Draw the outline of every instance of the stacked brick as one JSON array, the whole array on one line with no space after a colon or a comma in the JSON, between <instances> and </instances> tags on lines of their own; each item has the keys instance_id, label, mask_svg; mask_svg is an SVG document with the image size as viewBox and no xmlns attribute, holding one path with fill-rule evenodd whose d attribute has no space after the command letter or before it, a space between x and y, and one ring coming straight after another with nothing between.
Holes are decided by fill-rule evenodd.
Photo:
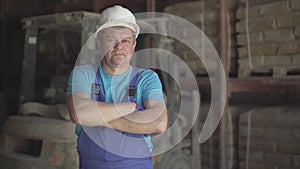
<instances>
[{"instance_id":1,"label":"stacked brick","mask_svg":"<svg viewBox=\"0 0 300 169\"><path fill-rule=\"evenodd\" d=\"M186 25L174 25L174 31L178 32L181 41L185 42L188 40L192 42L193 47L200 48L206 45L210 41L217 51L219 47L219 29L220 31L219 22L219 7L218 9L219 1L217 0L203 0L201 1L194 1L179 3L169 6L165 8L164 12L180 17L188 21L194 25L204 33L209 40L209 41L199 39L199 33L192 33L192 28ZM193 72L198 75L206 75L207 73L205 67L199 58L199 56L191 50L191 46L187 46L187 44L181 43L178 40L176 44L177 54L180 58L184 60ZM235 35L235 12L234 8L236 8L237 4L235 0L230 0L228 9L229 13L228 20L228 28L230 31L229 42L227 43L231 46L228 47L229 51L230 59L229 67L231 73L235 73L236 67L235 61L237 57L237 52L236 47L237 45ZM207 58L208 62L207 66L212 67L212 65L215 69L219 69L218 68L215 60L210 60L209 56L203 56Z\"/></svg>"},{"instance_id":2,"label":"stacked brick","mask_svg":"<svg viewBox=\"0 0 300 169\"><path fill-rule=\"evenodd\" d=\"M229 106L228 108L228 112L227 123L229 127L228 126L227 132L228 138L227 136L227 141L228 157L227 155L228 167L230 169L237 169L238 167L238 158L237 154L238 152L237 148L238 146L238 142L237 138L238 138L237 132L238 124L238 119L240 115L241 114L246 111L251 109L254 106L249 106L243 105L245 106ZM206 141L200 145L201 147L201 159L202 167L203 169L220 168L221 155L220 142L222 140L220 137L220 128L218 127L214 132L212 136ZM200 121L202 127L206 119L208 111L209 111L209 105L205 104L201 106Z\"/></svg>"},{"instance_id":3,"label":"stacked brick","mask_svg":"<svg viewBox=\"0 0 300 169\"><path fill-rule=\"evenodd\" d=\"M236 23L236 30L238 33L237 37L238 51L238 73L239 77L248 77L254 74L270 74L274 76L285 76L291 74L298 74L300 70L300 0L242 0L236 14L237 19L240 21Z\"/></svg>"},{"instance_id":4,"label":"stacked brick","mask_svg":"<svg viewBox=\"0 0 300 169\"><path fill-rule=\"evenodd\" d=\"M300 125L299 121L300 117L300 107L266 107L248 111L240 116L239 127L239 168L242 169L248 168L249 169L293 169L300 168Z\"/></svg>"}]
</instances>

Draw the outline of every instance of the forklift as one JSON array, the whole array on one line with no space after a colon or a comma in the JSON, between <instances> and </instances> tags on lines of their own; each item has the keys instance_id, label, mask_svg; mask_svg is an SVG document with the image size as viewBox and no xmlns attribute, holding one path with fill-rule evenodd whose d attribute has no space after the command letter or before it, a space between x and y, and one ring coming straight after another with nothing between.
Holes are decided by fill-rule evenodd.
<instances>
[{"instance_id":1,"label":"forklift","mask_svg":"<svg viewBox=\"0 0 300 169\"><path fill-rule=\"evenodd\" d=\"M22 69L21 86L19 98L19 103L17 115L9 116L5 122L1 135L0 156L0 166L8 169L53 169L57 168L66 169L73 169L78 167L79 162L76 147L76 136L74 132L75 125L70 120L65 103L65 90L67 82L67 78L75 62L82 45L86 42L88 38L95 30L98 23L99 14L89 12L80 11L76 12L60 13L55 14L24 18L22 21L25 32L24 55L22 65Z\"/></svg>"}]
</instances>

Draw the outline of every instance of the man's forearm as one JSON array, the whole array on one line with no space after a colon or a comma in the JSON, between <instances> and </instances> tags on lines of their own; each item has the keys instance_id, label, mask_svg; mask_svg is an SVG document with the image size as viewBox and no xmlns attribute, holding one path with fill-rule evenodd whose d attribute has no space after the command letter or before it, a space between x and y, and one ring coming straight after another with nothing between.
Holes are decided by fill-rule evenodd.
<instances>
[{"instance_id":1,"label":"man's forearm","mask_svg":"<svg viewBox=\"0 0 300 169\"><path fill-rule=\"evenodd\" d=\"M87 126L99 126L99 125L103 126L110 122L120 118L126 115L133 113L135 108L135 103L130 102L116 103L107 103L95 101L88 98L83 97L79 97L75 95L73 97L69 96L67 99L67 103L71 118L73 122Z\"/></svg>"},{"instance_id":2,"label":"man's forearm","mask_svg":"<svg viewBox=\"0 0 300 169\"><path fill-rule=\"evenodd\" d=\"M149 134L160 133L164 132L167 128L167 110L165 109L161 112L155 114L159 116L155 117L153 111L154 110L149 110L138 111L140 112L135 112L131 114L110 122L107 127L113 128L122 131L124 131L137 134ZM151 118L148 114L152 114Z\"/></svg>"}]
</instances>

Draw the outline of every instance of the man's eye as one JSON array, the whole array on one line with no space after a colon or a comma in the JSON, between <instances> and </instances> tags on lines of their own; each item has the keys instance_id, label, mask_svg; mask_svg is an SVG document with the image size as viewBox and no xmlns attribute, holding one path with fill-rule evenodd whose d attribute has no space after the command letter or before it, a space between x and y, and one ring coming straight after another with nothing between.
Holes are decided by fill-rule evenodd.
<instances>
[{"instance_id":1,"label":"man's eye","mask_svg":"<svg viewBox=\"0 0 300 169\"><path fill-rule=\"evenodd\" d=\"M130 39L124 39L121 41L128 43L132 42L131 41Z\"/></svg>"}]
</instances>

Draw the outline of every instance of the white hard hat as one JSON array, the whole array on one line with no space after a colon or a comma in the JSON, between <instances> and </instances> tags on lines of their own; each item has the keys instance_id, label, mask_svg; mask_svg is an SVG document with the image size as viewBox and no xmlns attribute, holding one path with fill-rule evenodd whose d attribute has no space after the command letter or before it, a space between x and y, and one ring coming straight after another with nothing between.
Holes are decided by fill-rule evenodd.
<instances>
[{"instance_id":1,"label":"white hard hat","mask_svg":"<svg viewBox=\"0 0 300 169\"><path fill-rule=\"evenodd\" d=\"M125 8L119 5L115 5L115 6L105 9L100 15L100 26L97 30L95 34L97 35L100 31L110 27L123 26L133 30L135 37L136 38L137 38L140 31L140 29L136 22L136 21L135 17L132 12Z\"/></svg>"}]
</instances>

